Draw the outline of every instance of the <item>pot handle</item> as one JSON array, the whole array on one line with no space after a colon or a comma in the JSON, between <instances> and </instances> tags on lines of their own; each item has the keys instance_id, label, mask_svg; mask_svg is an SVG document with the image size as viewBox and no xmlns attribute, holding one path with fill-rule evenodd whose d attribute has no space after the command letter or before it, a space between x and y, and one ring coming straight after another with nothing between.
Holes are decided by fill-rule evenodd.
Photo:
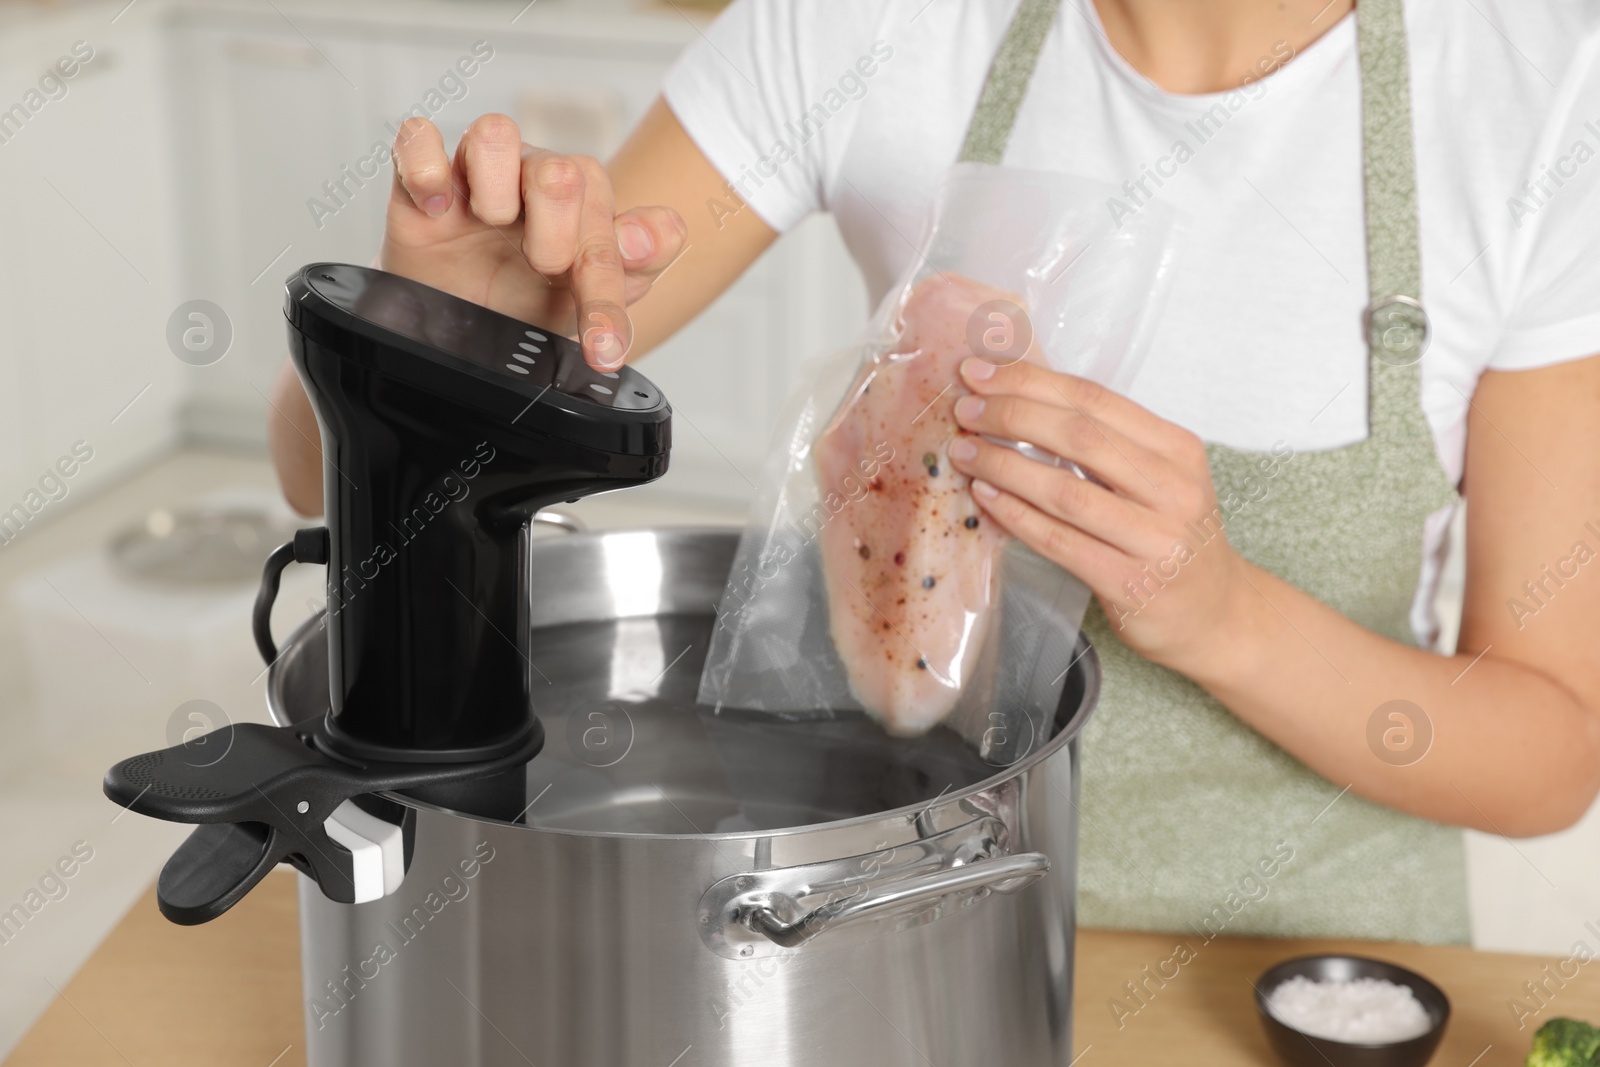
<instances>
[{"instance_id":1,"label":"pot handle","mask_svg":"<svg viewBox=\"0 0 1600 1067\"><path fill-rule=\"evenodd\" d=\"M1030 852L978 861L914 876L872 888L865 892L821 905L792 923L784 921L770 906L755 907L748 916L750 927L781 947L797 947L825 930L861 920L879 917L890 911L930 902L952 893L984 889L1000 893L1013 893L1043 878L1051 868L1050 860L1040 852Z\"/></svg>"},{"instance_id":2,"label":"pot handle","mask_svg":"<svg viewBox=\"0 0 1600 1067\"><path fill-rule=\"evenodd\" d=\"M533 524L552 526L569 533L583 533L587 531L587 525L576 516L565 512L551 509L545 509L535 513L531 520Z\"/></svg>"}]
</instances>

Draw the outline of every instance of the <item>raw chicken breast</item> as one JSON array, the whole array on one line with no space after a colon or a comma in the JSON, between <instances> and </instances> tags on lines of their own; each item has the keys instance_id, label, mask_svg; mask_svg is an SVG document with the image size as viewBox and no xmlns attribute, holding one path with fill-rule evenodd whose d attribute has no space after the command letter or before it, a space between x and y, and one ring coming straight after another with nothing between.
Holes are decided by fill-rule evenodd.
<instances>
[{"instance_id":1,"label":"raw chicken breast","mask_svg":"<svg viewBox=\"0 0 1600 1067\"><path fill-rule=\"evenodd\" d=\"M901 311L899 338L892 352L867 367L815 444L815 465L822 495L839 494L851 498L820 534L833 641L847 669L852 694L894 734L924 733L952 712L976 662L996 604L996 577L1004 536L968 496L969 479L955 472L947 462L946 447L959 431L953 411L956 400L969 392L960 381L958 365L974 353L968 342L969 325L980 306L1000 299L1020 306L1020 298L958 276L936 273L914 287ZM1037 359L1037 350L1030 346L1026 358Z\"/></svg>"}]
</instances>

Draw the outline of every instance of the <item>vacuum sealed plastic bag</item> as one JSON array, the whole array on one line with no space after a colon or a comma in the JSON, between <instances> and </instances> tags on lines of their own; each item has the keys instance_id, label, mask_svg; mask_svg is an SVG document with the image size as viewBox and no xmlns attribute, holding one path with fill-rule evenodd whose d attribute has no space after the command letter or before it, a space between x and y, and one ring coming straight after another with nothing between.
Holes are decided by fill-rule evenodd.
<instances>
[{"instance_id":1,"label":"vacuum sealed plastic bag","mask_svg":"<svg viewBox=\"0 0 1600 1067\"><path fill-rule=\"evenodd\" d=\"M864 340L815 364L782 424L723 597L700 691L701 703L795 714L864 709L896 734L918 734L945 720L996 763L1025 756L1020 746L1044 740L1090 595L1082 583L1009 538L978 508L945 452L957 433L953 404L964 393L958 366L974 354L1000 364L1028 360L1124 390L1133 378L1169 272L1172 224L1154 205L1116 226L1104 206L1112 190L1082 178L960 163L949 172L915 266L881 304ZM1003 442L1044 463L1060 461L1027 442Z\"/></svg>"}]
</instances>

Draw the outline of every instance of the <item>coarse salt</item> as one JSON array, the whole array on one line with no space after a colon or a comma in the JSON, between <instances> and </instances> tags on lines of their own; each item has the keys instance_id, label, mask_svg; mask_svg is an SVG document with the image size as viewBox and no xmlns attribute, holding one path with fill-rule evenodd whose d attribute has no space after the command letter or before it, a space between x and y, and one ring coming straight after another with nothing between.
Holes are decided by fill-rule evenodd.
<instances>
[{"instance_id":1,"label":"coarse salt","mask_svg":"<svg viewBox=\"0 0 1600 1067\"><path fill-rule=\"evenodd\" d=\"M1350 1043L1371 1044L1400 1042L1420 1036L1432 1028L1432 1019L1410 988L1386 980L1370 978L1316 981L1297 975L1278 985L1268 998L1268 1010L1279 1021L1310 1036Z\"/></svg>"}]
</instances>

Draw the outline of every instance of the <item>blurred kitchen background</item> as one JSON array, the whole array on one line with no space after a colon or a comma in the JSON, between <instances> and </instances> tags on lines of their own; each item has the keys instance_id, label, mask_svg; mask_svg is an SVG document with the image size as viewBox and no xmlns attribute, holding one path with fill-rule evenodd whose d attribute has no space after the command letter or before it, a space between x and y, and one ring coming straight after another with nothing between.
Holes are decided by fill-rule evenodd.
<instances>
[{"instance_id":1,"label":"blurred kitchen background","mask_svg":"<svg viewBox=\"0 0 1600 1067\"><path fill-rule=\"evenodd\" d=\"M607 158L653 99L664 72L718 6L667 0L219 0L65 0L52 4L0 0L0 737L0 1056L6 1052L146 885L187 828L123 815L99 793L99 776L117 757L170 744L219 721L264 720L263 675L247 625L261 558L296 522L279 497L264 449L270 383L286 356L282 280L309 260L369 261L380 241L390 170L361 179L362 162L421 103L452 145L475 116L494 110L516 117L530 143ZM788 234L735 288L645 365L677 413L672 472L659 484L574 507L592 526L741 521L775 416L803 360L849 339L867 314L859 277L826 217ZM1589 918L1579 894L1600 876L1595 816L1584 829L1552 839L1513 843L1472 834L1474 908L1479 946L1566 954ZM320 602L320 568L293 568L275 625L280 636ZM67 880L49 874L82 841L94 857ZM1459 554L1443 597L1450 642L1459 600ZM45 904L7 926L4 914L34 891ZM456 61L481 55L475 73L463 78Z\"/></svg>"}]
</instances>

